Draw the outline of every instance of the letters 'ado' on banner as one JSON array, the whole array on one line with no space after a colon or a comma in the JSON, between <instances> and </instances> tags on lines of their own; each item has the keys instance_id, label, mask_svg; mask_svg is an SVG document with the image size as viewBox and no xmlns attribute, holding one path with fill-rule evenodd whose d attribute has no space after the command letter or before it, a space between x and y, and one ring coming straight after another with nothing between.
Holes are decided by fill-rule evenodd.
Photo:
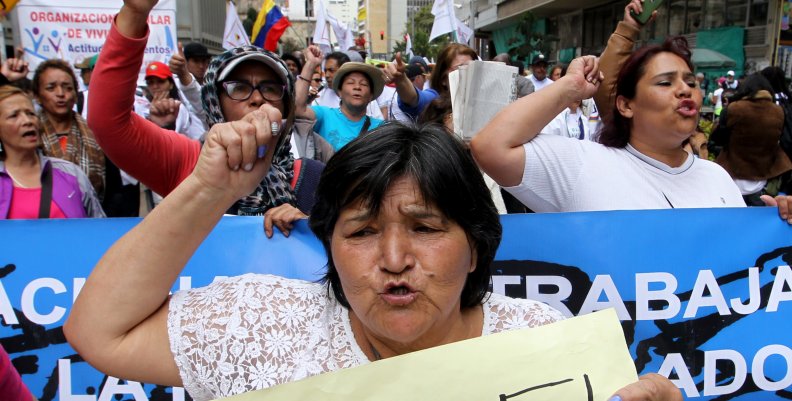
<instances>
[{"instance_id":1,"label":"letters 'ado' on banner","mask_svg":"<svg viewBox=\"0 0 792 401\"><path fill-rule=\"evenodd\" d=\"M773 208L745 208L541 214L503 216L504 236L493 266L493 292L543 301L571 316L613 307L620 321L638 374L657 372L669 376L689 400L772 400L792 397L792 271L792 227L781 221ZM94 370L66 343L61 330L71 305L95 263L110 245L140 220L136 219L101 219L93 220L0 221L0 340L27 384L39 400L111 401L119 393L125 400L186 400L184 390L137 383L106 376ZM264 237L261 218L225 217L200 248L174 286L174 291L208 284L217 277L259 272L317 281L324 273L325 253L304 222L297 225L288 239L278 233L269 241Z\"/></svg>"}]
</instances>

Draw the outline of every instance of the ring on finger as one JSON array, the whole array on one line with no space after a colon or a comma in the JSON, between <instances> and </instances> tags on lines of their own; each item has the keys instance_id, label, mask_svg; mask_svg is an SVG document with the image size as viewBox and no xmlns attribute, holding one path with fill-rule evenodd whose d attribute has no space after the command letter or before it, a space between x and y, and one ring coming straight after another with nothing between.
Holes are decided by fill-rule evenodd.
<instances>
[{"instance_id":1,"label":"ring on finger","mask_svg":"<svg viewBox=\"0 0 792 401\"><path fill-rule=\"evenodd\" d=\"M280 124L277 122L273 121L272 123L271 121L271 130L272 136L277 136L279 133L280 128Z\"/></svg>"}]
</instances>

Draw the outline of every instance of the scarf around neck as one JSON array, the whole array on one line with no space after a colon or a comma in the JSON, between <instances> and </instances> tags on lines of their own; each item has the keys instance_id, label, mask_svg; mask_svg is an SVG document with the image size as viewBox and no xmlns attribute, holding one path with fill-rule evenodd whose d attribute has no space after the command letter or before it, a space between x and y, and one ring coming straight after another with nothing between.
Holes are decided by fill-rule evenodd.
<instances>
[{"instance_id":1,"label":"scarf around neck","mask_svg":"<svg viewBox=\"0 0 792 401\"><path fill-rule=\"evenodd\" d=\"M286 203L296 206L296 198L290 184L294 174L293 167L294 159L291 153L290 139L291 135L291 127L286 127L285 123L281 122L280 138L268 173L251 194L242 198L236 202L235 207L238 215L263 215L267 210ZM201 91L202 105L207 117L207 122L210 127L215 124L225 122L220 104L219 95L222 85L217 79L230 62L241 57L254 53L261 53L273 60L275 65L280 71L274 71L276 75L290 77L285 64L273 53L254 46L243 46L228 50L212 59L205 75L205 83ZM293 92L294 84L292 79L287 78L284 104L294 99Z\"/></svg>"}]
</instances>

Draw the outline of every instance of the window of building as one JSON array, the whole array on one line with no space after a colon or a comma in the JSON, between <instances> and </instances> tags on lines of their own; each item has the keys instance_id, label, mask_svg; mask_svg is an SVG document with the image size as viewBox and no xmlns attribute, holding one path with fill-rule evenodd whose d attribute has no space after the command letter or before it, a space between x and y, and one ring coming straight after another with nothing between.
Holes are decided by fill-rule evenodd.
<instances>
[{"instance_id":1,"label":"window of building","mask_svg":"<svg viewBox=\"0 0 792 401\"><path fill-rule=\"evenodd\" d=\"M305 10L305 15L308 17L314 17L313 2L312 0L305 0L304 4Z\"/></svg>"},{"instance_id":2,"label":"window of building","mask_svg":"<svg viewBox=\"0 0 792 401\"><path fill-rule=\"evenodd\" d=\"M725 23L725 0L707 0L706 3L704 17L704 29L710 29L722 27Z\"/></svg>"},{"instance_id":3,"label":"window of building","mask_svg":"<svg viewBox=\"0 0 792 401\"><path fill-rule=\"evenodd\" d=\"M768 12L769 8L769 0L752 0L751 5L750 11L749 26L762 26L767 25Z\"/></svg>"},{"instance_id":4,"label":"window of building","mask_svg":"<svg viewBox=\"0 0 792 401\"><path fill-rule=\"evenodd\" d=\"M704 0L688 0L687 4L686 13L686 33L694 33L703 28L702 14L704 6Z\"/></svg>"},{"instance_id":5,"label":"window of building","mask_svg":"<svg viewBox=\"0 0 792 401\"><path fill-rule=\"evenodd\" d=\"M730 26L744 26L746 25L749 2L744 0L725 0L726 6L725 14L726 20L725 25Z\"/></svg>"},{"instance_id":6,"label":"window of building","mask_svg":"<svg viewBox=\"0 0 792 401\"><path fill-rule=\"evenodd\" d=\"M686 11L686 0L675 0L670 2L668 10L669 18L668 25L669 23L668 34L671 35L680 35L685 33L686 17L685 19Z\"/></svg>"}]
</instances>

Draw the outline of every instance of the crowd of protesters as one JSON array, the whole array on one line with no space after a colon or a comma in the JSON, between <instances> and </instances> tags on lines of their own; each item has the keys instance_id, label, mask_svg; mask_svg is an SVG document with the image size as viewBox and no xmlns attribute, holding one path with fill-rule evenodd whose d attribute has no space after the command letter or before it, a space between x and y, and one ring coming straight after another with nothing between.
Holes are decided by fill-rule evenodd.
<instances>
[{"instance_id":1,"label":"crowd of protesters","mask_svg":"<svg viewBox=\"0 0 792 401\"><path fill-rule=\"evenodd\" d=\"M22 82L30 71L18 55L2 64L0 94L0 219L137 216L173 191L198 167L207 135L215 131L213 143L228 147L228 167L233 171L251 171L257 163L249 155L268 160L268 171L252 191L237 198L226 214L263 216L266 235L273 236L275 226L287 236L296 220L308 217L317 205L314 194L327 162L356 138L374 135L399 123L427 125L453 136L453 121L449 74L481 57L470 47L455 43L444 47L433 66L423 56L404 60L400 54L378 68L353 51L323 53L317 46L308 46L304 51L279 55L251 46L235 48L213 56L201 43L182 44L168 62L142 63L149 30L144 20L126 19L113 24L101 52L73 66L61 60L46 60L35 69L28 93L10 83ZM502 53L492 60L515 66L519 73L515 82L517 98L463 147L473 157L498 213L713 207L776 206L781 218L792 224L790 189L791 162L782 137L790 127L790 94L782 71L772 67L739 80L731 70L710 93L704 76L695 72L686 40L676 37L634 51L642 26L629 13L640 9L640 0L629 2L601 57L584 56L566 65L550 65L544 54L533 56L526 77L523 64ZM697 131L704 100L714 103L717 126L711 136ZM233 134L246 130L266 133L272 143L257 147L247 136ZM145 70L145 87L138 87L138 71ZM228 122L235 132L212 128ZM73 70L80 69L82 87Z\"/></svg>"},{"instance_id":2,"label":"crowd of protesters","mask_svg":"<svg viewBox=\"0 0 792 401\"><path fill-rule=\"evenodd\" d=\"M240 200L229 213L277 216L266 223L270 235L273 224L286 230L293 219L306 217L310 212L313 185L329 158L348 142L388 121L443 124L449 131L454 130L448 76L454 70L481 57L464 44L450 44L440 52L436 65L417 55L407 60L397 55L391 63L367 64L357 51L323 53L315 46L280 56L251 47L234 49L214 56L201 43L178 44L178 51L165 63L155 61L142 66L142 42L118 35L110 37L102 55L93 55L72 66L61 60L48 60L40 64L26 86L27 64L18 55L2 65L6 80L30 92L37 115L37 151L42 157L69 160L87 177L107 217L144 215L194 168L202 137L217 122L237 120L264 104L274 104L285 118L278 125L284 142L265 181L251 195ZM731 176L748 205L765 205L760 196L784 194L790 189L790 159L777 140L785 126L783 110L789 106L787 85L781 70L771 66L762 73L739 80L733 70L711 83L700 71L692 76L702 101L693 102L695 123L703 104L712 103L717 124L711 136L697 128L679 144L694 157L715 160ZM609 64L607 49L602 61L606 82L594 97L572 100L550 119L546 113L537 122L543 125L527 135L552 135L602 144L601 133L608 131L608 119L619 120L617 101L610 91L618 77L618 64ZM539 92L557 83L567 74L567 64L550 65L544 54L533 55L528 68L505 52L491 60L517 67L516 93L519 100L535 92L545 106L549 95L541 96ZM607 45L623 61L629 56L642 26L626 14ZM484 169L483 174L500 213L537 211L527 201L519 202L492 180ZM551 188L563 188L553 177L529 176ZM137 86L137 69L145 70L145 86ZM526 118L540 115L529 107L517 114ZM1 175L10 176L16 167L8 160ZM753 124L758 109L770 110ZM257 64L267 70L263 75L252 71ZM6 214L7 219L21 217L15 213ZM728 105L739 100L730 113ZM629 145L620 141L617 148ZM80 81L73 71L79 69Z\"/></svg>"}]
</instances>

